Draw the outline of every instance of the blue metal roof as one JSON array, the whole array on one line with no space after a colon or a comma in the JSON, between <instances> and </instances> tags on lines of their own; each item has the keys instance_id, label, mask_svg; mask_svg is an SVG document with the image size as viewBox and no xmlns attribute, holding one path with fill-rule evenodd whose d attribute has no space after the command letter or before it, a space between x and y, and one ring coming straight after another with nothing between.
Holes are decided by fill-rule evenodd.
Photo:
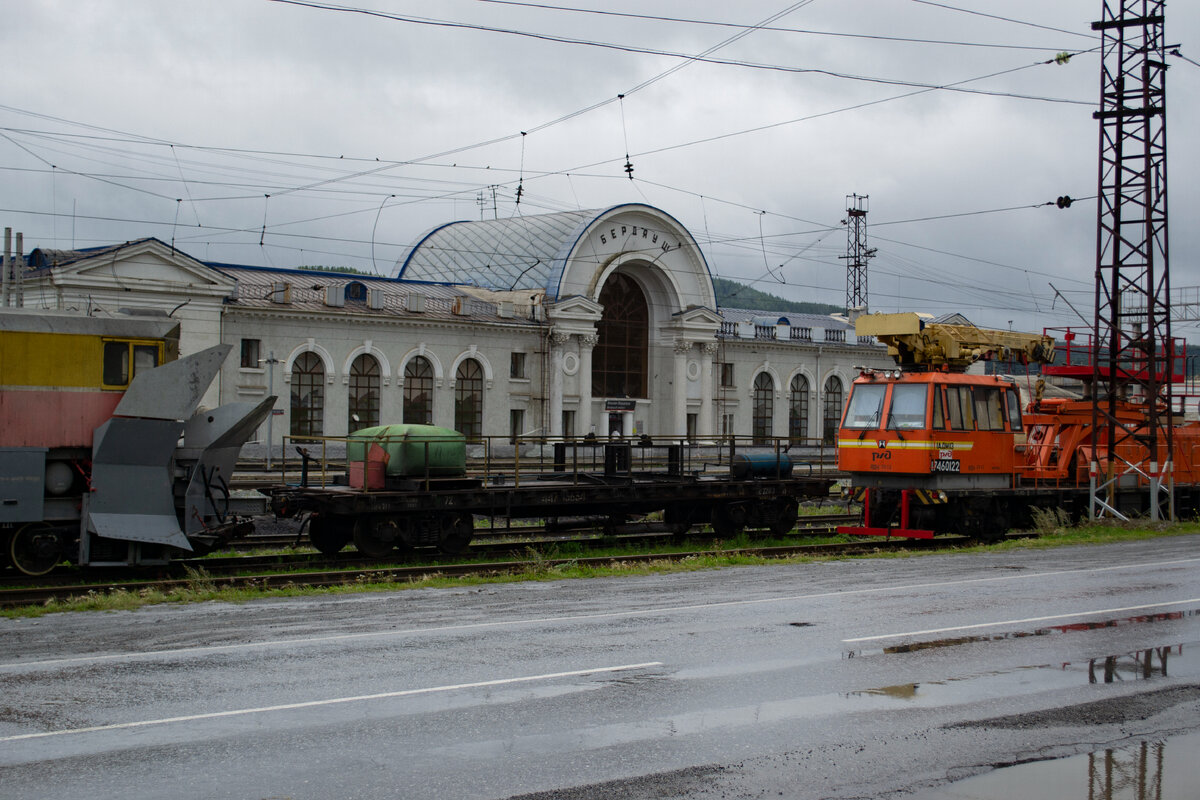
<instances>
[{"instance_id":1,"label":"blue metal roof","mask_svg":"<svg viewBox=\"0 0 1200 800\"><path fill-rule=\"evenodd\" d=\"M393 271L393 276L403 279L475 285L496 290L531 289L546 289L556 260L565 256L562 249L572 247L582 231L605 210L583 210L482 221L459 221L434 228L402 255Z\"/></svg>"}]
</instances>

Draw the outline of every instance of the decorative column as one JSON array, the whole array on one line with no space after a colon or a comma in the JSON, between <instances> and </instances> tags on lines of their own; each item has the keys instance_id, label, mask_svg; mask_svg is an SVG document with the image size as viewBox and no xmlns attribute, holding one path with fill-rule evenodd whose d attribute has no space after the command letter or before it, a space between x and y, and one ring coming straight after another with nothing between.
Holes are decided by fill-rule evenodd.
<instances>
[{"instance_id":1,"label":"decorative column","mask_svg":"<svg viewBox=\"0 0 1200 800\"><path fill-rule=\"evenodd\" d=\"M562 437L563 387L563 349L570 339L570 334L559 330L553 330L550 336L551 360L549 426L549 434L553 437Z\"/></svg>"},{"instance_id":2,"label":"decorative column","mask_svg":"<svg viewBox=\"0 0 1200 800\"><path fill-rule=\"evenodd\" d=\"M687 384L687 357L693 347L693 342L677 338L674 343L674 386L672 435L681 438L686 436Z\"/></svg>"},{"instance_id":3,"label":"decorative column","mask_svg":"<svg viewBox=\"0 0 1200 800\"><path fill-rule=\"evenodd\" d=\"M598 334L594 333L579 334L579 348L580 364L578 376L579 396L579 411L577 415L577 435L585 435L591 431L595 423L592 396L592 353L599 340Z\"/></svg>"},{"instance_id":4,"label":"decorative column","mask_svg":"<svg viewBox=\"0 0 1200 800\"><path fill-rule=\"evenodd\" d=\"M698 424L698 437L707 438L714 436L714 420L715 414L713 404L714 378L714 360L720 348L719 342L714 341L704 343L703 348L701 387L701 400Z\"/></svg>"}]
</instances>

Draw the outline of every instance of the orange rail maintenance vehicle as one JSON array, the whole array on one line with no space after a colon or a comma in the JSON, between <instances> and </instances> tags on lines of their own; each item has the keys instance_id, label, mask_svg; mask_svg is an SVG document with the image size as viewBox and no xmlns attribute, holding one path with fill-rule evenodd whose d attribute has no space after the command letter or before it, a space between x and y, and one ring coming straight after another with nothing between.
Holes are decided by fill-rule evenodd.
<instances>
[{"instance_id":1,"label":"orange rail maintenance vehicle","mask_svg":"<svg viewBox=\"0 0 1200 800\"><path fill-rule=\"evenodd\" d=\"M852 490L863 503L863 524L838 528L841 533L926 538L946 532L997 540L1010 529L1030 526L1034 509L1061 509L1074 520L1088 514L1092 463L1104 471L1120 466L1107 498L1113 514L1140 513L1148 503L1147 482L1159 463L1170 476L1175 501L1194 509L1200 499L1200 475L1193 463L1192 453L1200 453L1200 425L1183 422L1181 412L1174 427L1175 460L1160 451L1153 460L1138 438L1126 439L1111 455L1094 442L1090 354L1086 348L1075 348L1075 362L1055 367L1055 340L1049 336L931 322L914 313L864 315L855 322L858 336L874 336L888 347L899 368L883 371L864 369L853 384L838 432L838 468L850 477ZM1061 374L1084 381L1083 398L1042 399L1040 380L1029 403L1022 403L1018 384L1009 376L966 374L969 365L988 359L1042 365L1044 374ZM1127 398L1119 402L1119 413L1134 421L1145 417L1145 403Z\"/></svg>"}]
</instances>

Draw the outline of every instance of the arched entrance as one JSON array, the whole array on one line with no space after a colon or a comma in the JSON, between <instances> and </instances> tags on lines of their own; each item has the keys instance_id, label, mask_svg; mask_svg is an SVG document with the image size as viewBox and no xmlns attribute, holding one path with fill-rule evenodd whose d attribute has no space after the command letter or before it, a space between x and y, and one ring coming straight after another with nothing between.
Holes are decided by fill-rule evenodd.
<instances>
[{"instance_id":1,"label":"arched entrance","mask_svg":"<svg viewBox=\"0 0 1200 800\"><path fill-rule=\"evenodd\" d=\"M610 276L603 285L598 300L603 309L602 316L596 327L598 340L593 353L592 368L592 390L599 396L612 399L643 398L648 397L649 323L649 307L644 292L630 276L618 272ZM634 413L631 407L619 406L608 411L607 432L628 432L633 429L627 417Z\"/></svg>"}]
</instances>

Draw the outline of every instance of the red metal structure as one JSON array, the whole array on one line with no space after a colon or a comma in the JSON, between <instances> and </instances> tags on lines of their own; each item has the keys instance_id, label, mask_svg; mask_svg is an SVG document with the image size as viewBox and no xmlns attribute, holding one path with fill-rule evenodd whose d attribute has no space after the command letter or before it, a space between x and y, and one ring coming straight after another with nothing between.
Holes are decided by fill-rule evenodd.
<instances>
[{"instance_id":1,"label":"red metal structure","mask_svg":"<svg viewBox=\"0 0 1200 800\"><path fill-rule=\"evenodd\" d=\"M1105 452L1116 456L1105 465L1093 462L1089 517L1125 516L1113 503L1115 490L1123 474L1133 469L1146 479L1149 516L1153 519L1174 519L1173 380L1165 379L1180 356L1172 346L1168 270L1165 56L1163 0L1104 0L1101 20L1091 26L1101 34L1101 108L1094 115L1100 124L1094 338L1096 348L1091 383L1095 400L1092 425L1101 435ZM1153 454L1145 464L1129 463L1115 455L1127 451ZM1129 404L1140 406L1141 418L1133 420L1123 410Z\"/></svg>"}]
</instances>

